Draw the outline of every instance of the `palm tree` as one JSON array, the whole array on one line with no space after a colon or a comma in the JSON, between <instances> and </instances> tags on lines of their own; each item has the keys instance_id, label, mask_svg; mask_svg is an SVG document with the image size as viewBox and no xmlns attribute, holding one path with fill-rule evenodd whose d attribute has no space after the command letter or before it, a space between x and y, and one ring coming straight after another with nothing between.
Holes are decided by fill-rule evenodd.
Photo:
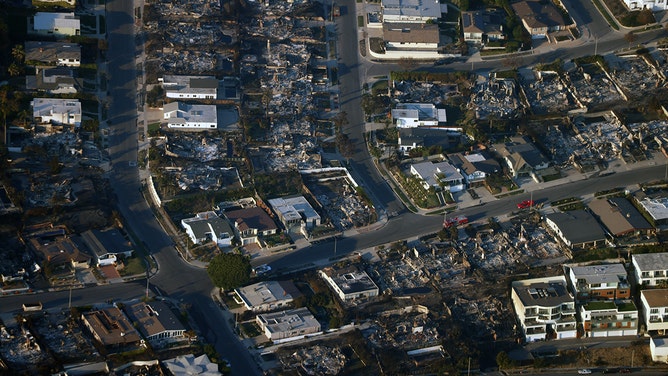
<instances>
[{"instance_id":1,"label":"palm tree","mask_svg":"<svg viewBox=\"0 0 668 376\"><path fill-rule=\"evenodd\" d=\"M14 59L17 63L23 63L23 62L25 58L25 51L23 45L17 44L12 49L11 54Z\"/></svg>"}]
</instances>

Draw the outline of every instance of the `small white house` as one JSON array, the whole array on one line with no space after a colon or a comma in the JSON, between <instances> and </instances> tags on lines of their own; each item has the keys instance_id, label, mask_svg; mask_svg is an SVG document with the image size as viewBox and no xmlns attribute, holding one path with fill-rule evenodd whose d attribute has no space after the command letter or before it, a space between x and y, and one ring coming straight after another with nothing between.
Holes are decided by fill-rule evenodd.
<instances>
[{"instance_id":1,"label":"small white house","mask_svg":"<svg viewBox=\"0 0 668 376\"><path fill-rule=\"evenodd\" d=\"M433 163L429 161L411 165L410 170L413 175L421 179L423 187L426 189L433 188L437 190L445 189L451 192L458 192L465 189L464 176L453 166L447 162Z\"/></svg>"},{"instance_id":2,"label":"small white house","mask_svg":"<svg viewBox=\"0 0 668 376\"><path fill-rule=\"evenodd\" d=\"M428 103L400 103L391 111L392 119L398 128L427 127L434 127L447 122L447 115L445 109L437 109L435 105Z\"/></svg>"},{"instance_id":3,"label":"small white house","mask_svg":"<svg viewBox=\"0 0 668 376\"><path fill-rule=\"evenodd\" d=\"M76 99L42 98L35 98L30 102L33 109L33 119L36 123L43 124L49 123L59 125L70 125L77 128L81 125L82 113L82 109L80 101Z\"/></svg>"},{"instance_id":4,"label":"small white house","mask_svg":"<svg viewBox=\"0 0 668 376\"><path fill-rule=\"evenodd\" d=\"M637 10L648 9L654 12L656 12L668 9L668 0L623 0L624 4L632 11Z\"/></svg>"},{"instance_id":5,"label":"small white house","mask_svg":"<svg viewBox=\"0 0 668 376\"><path fill-rule=\"evenodd\" d=\"M668 363L668 338L659 337L657 338L650 338L650 350L652 358L652 361L657 362Z\"/></svg>"},{"instance_id":6,"label":"small white house","mask_svg":"<svg viewBox=\"0 0 668 376\"><path fill-rule=\"evenodd\" d=\"M212 210L207 212L197 213L195 217L191 218L182 219L181 223L186 232L194 244L199 244L208 240L212 240L222 247L227 247L231 246L234 233L231 227L227 221L221 218Z\"/></svg>"},{"instance_id":7,"label":"small white house","mask_svg":"<svg viewBox=\"0 0 668 376\"><path fill-rule=\"evenodd\" d=\"M32 19L32 24L29 24L29 33L33 33L33 34L62 37L80 35L80 20L73 12L69 13L45 12L37 12Z\"/></svg>"},{"instance_id":8,"label":"small white house","mask_svg":"<svg viewBox=\"0 0 668 376\"><path fill-rule=\"evenodd\" d=\"M218 125L217 118L217 111L215 105L193 105L180 102L173 102L164 105L163 112L163 117L167 122L168 128L185 129L216 129Z\"/></svg>"}]
</instances>

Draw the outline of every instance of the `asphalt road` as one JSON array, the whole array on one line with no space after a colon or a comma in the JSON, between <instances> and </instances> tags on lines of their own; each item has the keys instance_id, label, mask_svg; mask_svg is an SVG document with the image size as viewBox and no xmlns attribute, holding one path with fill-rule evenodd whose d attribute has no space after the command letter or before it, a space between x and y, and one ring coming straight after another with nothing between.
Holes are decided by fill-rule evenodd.
<instances>
[{"instance_id":1,"label":"asphalt road","mask_svg":"<svg viewBox=\"0 0 668 376\"><path fill-rule=\"evenodd\" d=\"M133 2L116 0L107 3L107 28L109 35L108 68L109 72L110 102L109 115L111 122L110 154L113 165L110 180L116 196L118 207L128 227L141 242L158 263L160 271L149 281L164 294L191 307L189 312L208 341L215 344L217 351L231 363L234 374L245 375L259 374L257 368L246 348L230 330L228 321L224 319L220 310L213 302L210 295L214 287L204 270L185 263L178 254L171 240L159 224L141 193L141 183L136 165L137 155L137 74L135 56L142 55L136 46L133 9ZM87 289L98 292L98 297L113 298L97 288ZM140 297L146 291L144 287L139 290L132 288L127 290L138 292Z\"/></svg>"},{"instance_id":2,"label":"asphalt road","mask_svg":"<svg viewBox=\"0 0 668 376\"><path fill-rule=\"evenodd\" d=\"M405 207L396 197L390 188L378 172L368 152L364 138L364 115L360 105L362 94L362 81L367 72L360 64L359 50L358 43L351 42L359 40L356 16L354 10L356 5L355 0L346 0L339 4L348 7L348 16L336 18L336 25L338 33L339 75L339 98L342 111L346 113L349 124L345 126L343 130L354 144L354 153L349 160L349 166L354 177L370 196L380 214L391 213L404 213Z\"/></svg>"},{"instance_id":3,"label":"asphalt road","mask_svg":"<svg viewBox=\"0 0 668 376\"><path fill-rule=\"evenodd\" d=\"M340 256L375 246L435 233L441 229L443 217L437 216L423 216L407 212L398 217L391 218L386 225L376 231L360 234L356 236L337 240L336 253L333 241L315 244L310 247L286 254L278 254L264 257L255 261L255 263L268 263L274 271L281 273L318 263L329 258ZM575 181L535 191L511 196L479 206L471 207L457 211L451 215L465 216L472 221L503 215L516 210L517 203L531 198L537 203L545 203L569 197L579 197L612 188L629 186L641 182L662 179L665 173L664 164L617 173L611 175Z\"/></svg>"}]
</instances>

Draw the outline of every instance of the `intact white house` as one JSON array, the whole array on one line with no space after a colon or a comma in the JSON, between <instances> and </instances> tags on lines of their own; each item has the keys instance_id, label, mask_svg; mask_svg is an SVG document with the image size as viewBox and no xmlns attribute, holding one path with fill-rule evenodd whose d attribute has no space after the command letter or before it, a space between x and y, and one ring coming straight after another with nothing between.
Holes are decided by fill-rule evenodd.
<instances>
[{"instance_id":1,"label":"intact white house","mask_svg":"<svg viewBox=\"0 0 668 376\"><path fill-rule=\"evenodd\" d=\"M423 187L426 189L433 188L438 191L445 189L451 192L458 192L465 189L464 178L458 170L448 162L443 162L433 163L429 161L411 165L410 170L411 174L421 179Z\"/></svg>"},{"instance_id":2,"label":"intact white house","mask_svg":"<svg viewBox=\"0 0 668 376\"><path fill-rule=\"evenodd\" d=\"M213 211L197 213L195 217L182 219L181 224L194 244L199 244L211 240L215 242L222 247L227 247L231 246L234 233L231 227L227 221L221 218Z\"/></svg>"},{"instance_id":3,"label":"intact white house","mask_svg":"<svg viewBox=\"0 0 668 376\"><path fill-rule=\"evenodd\" d=\"M654 12L660 11L668 9L668 0L623 0L624 3L631 11L636 10L648 9Z\"/></svg>"},{"instance_id":4,"label":"intact white house","mask_svg":"<svg viewBox=\"0 0 668 376\"><path fill-rule=\"evenodd\" d=\"M653 287L664 283L668 283L668 253L632 254L632 262L635 275L635 281L640 285Z\"/></svg>"},{"instance_id":5,"label":"intact white house","mask_svg":"<svg viewBox=\"0 0 668 376\"><path fill-rule=\"evenodd\" d=\"M642 199L638 198L636 199L638 203L650 216L656 225L663 225L668 224L668 197L643 197Z\"/></svg>"},{"instance_id":6,"label":"intact white house","mask_svg":"<svg viewBox=\"0 0 668 376\"><path fill-rule=\"evenodd\" d=\"M381 5L383 16L383 22L390 23L416 23L420 24L435 21L441 17L442 12L447 12L447 7L442 9L439 0L382 0Z\"/></svg>"},{"instance_id":7,"label":"intact white house","mask_svg":"<svg viewBox=\"0 0 668 376\"><path fill-rule=\"evenodd\" d=\"M30 102L33 109L33 120L37 123L42 124L49 123L59 125L69 125L77 128L81 125L82 113L82 109L80 101L76 99L42 98L35 98Z\"/></svg>"},{"instance_id":8,"label":"intact white house","mask_svg":"<svg viewBox=\"0 0 668 376\"><path fill-rule=\"evenodd\" d=\"M163 110L163 117L167 122L168 128L187 129L214 129L218 127L216 105L195 105L178 102L173 102L164 105Z\"/></svg>"},{"instance_id":9,"label":"intact white house","mask_svg":"<svg viewBox=\"0 0 668 376\"><path fill-rule=\"evenodd\" d=\"M319 271L319 276L323 279L343 302L348 302L356 300L378 296L379 292L379 288L375 283L368 275L365 271L360 271L353 267L342 269L337 269L329 267Z\"/></svg>"},{"instance_id":10,"label":"intact white house","mask_svg":"<svg viewBox=\"0 0 668 376\"><path fill-rule=\"evenodd\" d=\"M321 330L321 325L313 315L306 307L296 309L283 311L273 313L261 314L256 317L256 321L268 339L273 341L303 336L320 332Z\"/></svg>"},{"instance_id":11,"label":"intact white house","mask_svg":"<svg viewBox=\"0 0 668 376\"><path fill-rule=\"evenodd\" d=\"M643 321L646 331L649 332L657 331L661 334L665 334L666 330L668 330L668 289L645 289L640 291L641 295L640 297Z\"/></svg>"},{"instance_id":12,"label":"intact white house","mask_svg":"<svg viewBox=\"0 0 668 376\"><path fill-rule=\"evenodd\" d=\"M265 281L243 287L238 288L234 290L235 294L234 298L237 303L244 305L246 309L255 312L271 311L276 309L288 307L293 301L297 297L301 295L295 285L290 281Z\"/></svg>"},{"instance_id":13,"label":"intact white house","mask_svg":"<svg viewBox=\"0 0 668 376\"><path fill-rule=\"evenodd\" d=\"M443 124L447 122L446 109L437 109L435 105L427 103L400 103L391 112L392 119L398 128L427 127L435 127Z\"/></svg>"},{"instance_id":14,"label":"intact white house","mask_svg":"<svg viewBox=\"0 0 668 376\"><path fill-rule=\"evenodd\" d=\"M321 217L313 208L307 200L302 196L276 198L268 200L268 202L283 224L288 230L295 229L305 234L309 230L321 224Z\"/></svg>"},{"instance_id":15,"label":"intact white house","mask_svg":"<svg viewBox=\"0 0 668 376\"><path fill-rule=\"evenodd\" d=\"M511 296L513 305L527 342L549 339L557 339L576 338L577 333L575 301L572 295L568 292L566 280L564 276L549 277L515 281L511 285Z\"/></svg>"},{"instance_id":16,"label":"intact white house","mask_svg":"<svg viewBox=\"0 0 668 376\"><path fill-rule=\"evenodd\" d=\"M80 35L80 20L73 12L69 13L45 12L37 12L32 19L32 23L29 22L28 29L29 27L28 33L33 34L61 37Z\"/></svg>"},{"instance_id":17,"label":"intact white house","mask_svg":"<svg viewBox=\"0 0 668 376\"><path fill-rule=\"evenodd\" d=\"M166 75L158 81L162 81L162 84L167 98L188 99L216 99L219 82L214 76L192 76L170 75Z\"/></svg>"},{"instance_id":18,"label":"intact white house","mask_svg":"<svg viewBox=\"0 0 668 376\"><path fill-rule=\"evenodd\" d=\"M660 337L654 337L650 339L650 351L652 359L655 362L668 363L668 339Z\"/></svg>"}]
</instances>

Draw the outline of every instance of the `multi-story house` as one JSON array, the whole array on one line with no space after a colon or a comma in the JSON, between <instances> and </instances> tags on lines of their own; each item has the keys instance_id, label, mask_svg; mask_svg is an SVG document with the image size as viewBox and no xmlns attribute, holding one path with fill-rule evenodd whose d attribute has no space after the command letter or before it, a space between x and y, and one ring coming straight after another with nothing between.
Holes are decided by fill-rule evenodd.
<instances>
[{"instance_id":1,"label":"multi-story house","mask_svg":"<svg viewBox=\"0 0 668 376\"><path fill-rule=\"evenodd\" d=\"M267 236L276 234L278 228L276 224L263 208L257 207L235 210L225 211L224 214L233 225L243 245L255 243L260 244L258 236Z\"/></svg>"},{"instance_id":2,"label":"multi-story house","mask_svg":"<svg viewBox=\"0 0 668 376\"><path fill-rule=\"evenodd\" d=\"M632 300L628 299L627 300L605 301L591 301L580 306L580 315L582 322L585 337L599 337L618 336L637 335L638 310Z\"/></svg>"},{"instance_id":3,"label":"multi-story house","mask_svg":"<svg viewBox=\"0 0 668 376\"><path fill-rule=\"evenodd\" d=\"M668 284L668 253L632 254L632 262L634 269L635 277L635 281L640 285L655 287L656 286L661 286Z\"/></svg>"},{"instance_id":4,"label":"multi-story house","mask_svg":"<svg viewBox=\"0 0 668 376\"><path fill-rule=\"evenodd\" d=\"M320 276L343 302L351 302L358 299L363 299L378 296L379 292L379 288L375 283L368 275L365 271L360 271L355 267L351 266L346 268L340 269L329 267L319 271Z\"/></svg>"},{"instance_id":5,"label":"multi-story house","mask_svg":"<svg viewBox=\"0 0 668 376\"><path fill-rule=\"evenodd\" d=\"M657 331L661 334L665 334L665 332L668 328L668 289L647 289L640 291L640 298L643 322L647 332L652 332Z\"/></svg>"},{"instance_id":6,"label":"multi-story house","mask_svg":"<svg viewBox=\"0 0 668 376\"><path fill-rule=\"evenodd\" d=\"M605 265L574 266L570 265L567 266L569 280L571 288L577 301L582 302L592 300L607 300L630 299L631 295L630 285L628 279L627 272L622 264L609 264Z\"/></svg>"},{"instance_id":7,"label":"multi-story house","mask_svg":"<svg viewBox=\"0 0 668 376\"><path fill-rule=\"evenodd\" d=\"M577 327L575 303L574 297L569 293L565 276L549 277L515 281L511 285L511 296L514 308L527 342L549 339L577 338Z\"/></svg>"}]
</instances>

